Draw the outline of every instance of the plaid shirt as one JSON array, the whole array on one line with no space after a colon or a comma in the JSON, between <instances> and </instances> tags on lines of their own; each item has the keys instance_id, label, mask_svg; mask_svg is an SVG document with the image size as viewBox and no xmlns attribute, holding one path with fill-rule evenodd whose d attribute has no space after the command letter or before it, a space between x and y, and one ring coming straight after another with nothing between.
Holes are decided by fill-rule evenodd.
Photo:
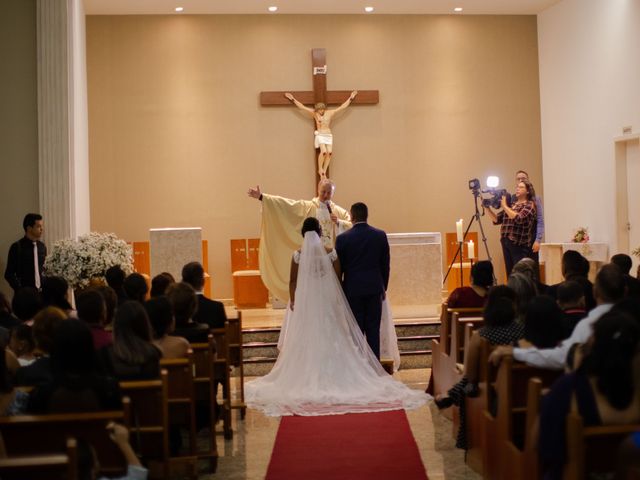
<instances>
[{"instance_id":1,"label":"plaid shirt","mask_svg":"<svg viewBox=\"0 0 640 480\"><path fill-rule=\"evenodd\" d=\"M511 208L518 214L513 219L509 218L504 211L498 212L496 224L502 224L501 231L501 238L507 238L515 244L528 247L532 245L534 237L534 226L536 222L536 210L534 201L527 201L522 203L515 203Z\"/></svg>"}]
</instances>

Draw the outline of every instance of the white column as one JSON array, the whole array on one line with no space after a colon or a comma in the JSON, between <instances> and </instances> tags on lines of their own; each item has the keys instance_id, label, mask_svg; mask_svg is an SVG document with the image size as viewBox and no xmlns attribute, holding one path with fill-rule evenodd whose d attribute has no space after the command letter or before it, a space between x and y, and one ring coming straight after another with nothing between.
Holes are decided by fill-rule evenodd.
<instances>
[{"instance_id":1,"label":"white column","mask_svg":"<svg viewBox=\"0 0 640 480\"><path fill-rule=\"evenodd\" d=\"M37 0L38 97L39 179L40 195L40 208L45 221L46 242L50 245L58 239L72 237L89 230L89 216L87 132L86 71L84 57L84 16L81 0Z\"/></svg>"}]
</instances>

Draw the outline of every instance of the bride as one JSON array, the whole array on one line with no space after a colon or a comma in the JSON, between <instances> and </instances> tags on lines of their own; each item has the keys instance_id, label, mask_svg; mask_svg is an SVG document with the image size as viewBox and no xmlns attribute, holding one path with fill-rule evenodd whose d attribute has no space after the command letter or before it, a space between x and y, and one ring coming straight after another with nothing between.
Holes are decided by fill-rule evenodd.
<instances>
[{"instance_id":1,"label":"bride","mask_svg":"<svg viewBox=\"0 0 640 480\"><path fill-rule=\"evenodd\" d=\"M258 409L271 416L292 415L321 415L379 411L418 407L426 403L428 397L423 392L412 390L386 373L368 345L352 314L338 279L340 272L339 260L334 250L327 252L320 239L320 227L316 218L306 218L302 230L304 240L301 250L294 253L291 272L291 302L292 310L282 347L274 367L268 375L249 382L245 386L245 399L249 407Z\"/></svg>"}]
</instances>

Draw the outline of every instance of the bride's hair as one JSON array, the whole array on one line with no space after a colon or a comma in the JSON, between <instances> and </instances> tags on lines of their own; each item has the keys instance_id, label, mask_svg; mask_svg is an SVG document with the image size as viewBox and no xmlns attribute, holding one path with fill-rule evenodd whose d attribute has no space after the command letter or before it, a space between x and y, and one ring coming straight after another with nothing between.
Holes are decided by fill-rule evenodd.
<instances>
[{"instance_id":1,"label":"bride's hair","mask_svg":"<svg viewBox=\"0 0 640 480\"><path fill-rule=\"evenodd\" d=\"M315 231L321 237L321 229L319 221L314 217L309 217L304 220L301 233L304 238L305 233L309 231Z\"/></svg>"}]
</instances>

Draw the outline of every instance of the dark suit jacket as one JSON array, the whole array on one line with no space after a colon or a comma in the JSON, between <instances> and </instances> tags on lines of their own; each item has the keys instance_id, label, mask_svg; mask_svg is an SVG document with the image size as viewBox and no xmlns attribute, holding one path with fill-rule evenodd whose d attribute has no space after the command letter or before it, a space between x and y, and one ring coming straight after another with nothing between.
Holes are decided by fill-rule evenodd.
<instances>
[{"instance_id":1,"label":"dark suit jacket","mask_svg":"<svg viewBox=\"0 0 640 480\"><path fill-rule=\"evenodd\" d=\"M35 287L34 259L33 254L33 242L25 236L11 245L9 251L5 273L5 278L15 291L25 286ZM47 252L45 244L37 240L38 264L41 279L43 275L43 267Z\"/></svg>"},{"instance_id":2,"label":"dark suit jacket","mask_svg":"<svg viewBox=\"0 0 640 480\"><path fill-rule=\"evenodd\" d=\"M386 233L363 222L357 223L349 230L338 236L336 240L336 249L343 273L343 288L347 296L363 296L381 294L386 291L389 279L390 261L389 246Z\"/></svg>"},{"instance_id":3,"label":"dark suit jacket","mask_svg":"<svg viewBox=\"0 0 640 480\"><path fill-rule=\"evenodd\" d=\"M51 368L50 356L37 358L34 362L27 366L21 367L16 371L15 380L16 385L34 386L51 382L53 379Z\"/></svg>"},{"instance_id":4,"label":"dark suit jacket","mask_svg":"<svg viewBox=\"0 0 640 480\"><path fill-rule=\"evenodd\" d=\"M211 328L217 329L218 328L224 328L224 325L227 319L223 303L221 302L212 300L206 297L202 294L198 294L198 306L196 314L192 318L195 322L207 324Z\"/></svg>"}]
</instances>

